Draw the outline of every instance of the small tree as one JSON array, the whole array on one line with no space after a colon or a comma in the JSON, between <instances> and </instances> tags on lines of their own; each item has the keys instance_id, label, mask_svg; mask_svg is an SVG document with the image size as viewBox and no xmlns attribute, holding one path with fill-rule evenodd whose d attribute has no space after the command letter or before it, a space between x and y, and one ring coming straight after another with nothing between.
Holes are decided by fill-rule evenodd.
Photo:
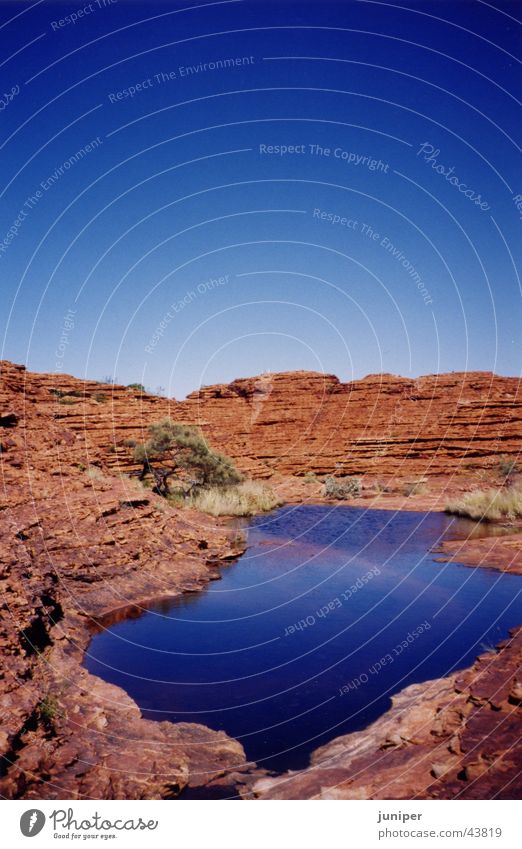
<instances>
[{"instance_id":1,"label":"small tree","mask_svg":"<svg viewBox=\"0 0 522 849\"><path fill-rule=\"evenodd\" d=\"M139 383L130 383L127 388L134 390L141 393L145 393L146 391L145 387L143 384Z\"/></svg>"},{"instance_id":2,"label":"small tree","mask_svg":"<svg viewBox=\"0 0 522 849\"><path fill-rule=\"evenodd\" d=\"M175 473L189 478L189 488L185 495L189 494L194 487L229 486L240 482L242 478L230 459L217 452L211 451L200 433L192 426L176 424L168 418L149 427L150 437L147 442L136 446L134 453L135 460L144 465L139 477L142 481L147 474L152 474L155 480L155 491L164 496L170 493L168 479ZM158 468L157 463L168 464Z\"/></svg>"}]
</instances>

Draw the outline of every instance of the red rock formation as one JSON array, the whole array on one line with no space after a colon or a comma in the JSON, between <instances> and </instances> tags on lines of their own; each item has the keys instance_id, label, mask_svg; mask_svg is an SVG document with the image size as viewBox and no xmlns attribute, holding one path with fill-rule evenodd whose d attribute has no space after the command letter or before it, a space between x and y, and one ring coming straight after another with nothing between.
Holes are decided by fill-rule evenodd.
<instances>
[{"instance_id":1,"label":"red rock formation","mask_svg":"<svg viewBox=\"0 0 522 849\"><path fill-rule=\"evenodd\" d=\"M23 367L4 362L0 364L0 591L0 708L2 716L0 752L3 756L0 794L10 798L154 798L175 796L183 786L214 782L244 769L244 753L236 741L198 725L155 723L142 720L135 704L124 692L93 677L80 665L93 621L128 606L198 588L217 575L214 563L233 554L227 535L212 519L187 511L175 511L136 483L115 474L133 468L131 441L146 439L148 425L166 416L201 426L212 446L221 448L244 469L259 477L301 475L307 471L361 473L396 477L422 474L450 476L471 464L478 474L495 466L499 455L517 457L521 447L519 380L483 374L452 374L408 380L381 374L343 385L334 377L302 372L263 376L204 389L180 403L126 389L60 375L30 374ZM462 690L457 699L465 724L459 724L459 745L463 754L483 732L485 719L475 719L477 699L487 706L497 683L486 678L487 690ZM344 793L385 792L373 776L367 792L353 785L350 766L355 756L352 741L330 743ZM508 724L486 732L493 749L480 748L480 766L471 761L462 767L472 775L498 751L506 753L512 740L511 699L501 701ZM425 735L437 728L437 704L444 708L455 699L455 679L438 682ZM434 795L461 783L452 760L451 782L415 785ZM399 745L390 766L391 786L398 787L397 763L417 750ZM398 697L415 713L412 698L432 698L420 685ZM296 792L316 795L319 785L309 772ZM520 649L501 653L511 672L520 659ZM260 797L280 792L281 784L254 788ZM452 752L443 734L444 766ZM511 769L510 755L501 755L502 768ZM327 780L330 793L339 781Z\"/></svg>"},{"instance_id":2,"label":"red rock formation","mask_svg":"<svg viewBox=\"0 0 522 849\"><path fill-rule=\"evenodd\" d=\"M0 795L9 798L158 798L174 796L188 783L197 785L245 762L242 746L227 736L198 725L143 721L136 705L124 692L89 674L80 664L95 622L109 611L199 589L218 575L214 564L233 555L228 535L209 518L190 511L175 511L136 482L105 475L95 466L88 470L80 460L89 456L88 410L100 402L75 400L85 411L83 431L66 426L57 412L68 407L50 399L46 379L33 381L18 367L3 368L0 395L0 429L2 485L0 499L0 711L2 718L0 734ZM72 388L84 385L71 381Z\"/></svg>"},{"instance_id":3,"label":"red rock formation","mask_svg":"<svg viewBox=\"0 0 522 849\"><path fill-rule=\"evenodd\" d=\"M392 476L467 474L495 467L500 456L517 458L522 450L522 399L520 379L499 377L487 372L433 375L411 380L381 373L342 385L336 377L309 372L269 374L204 388L180 402L139 393L121 386L102 385L61 375L23 373L22 367L0 362L0 409L22 415L24 408L38 411L39 419L50 419L62 433L61 443L75 450L71 452L84 462L101 462L109 469L128 469L133 455L125 440L144 440L148 425L166 416L200 426L211 444L229 454L242 469L258 477L301 475L309 471L323 474L332 472Z\"/></svg>"},{"instance_id":4,"label":"red rock formation","mask_svg":"<svg viewBox=\"0 0 522 849\"><path fill-rule=\"evenodd\" d=\"M493 465L500 454L517 455L522 447L522 399L519 380L498 377L485 373L430 376L412 380L386 375L371 375L361 380L342 385L334 376L300 372L274 375L266 385L264 396L256 390L259 379L234 381L230 386L211 387L189 396L183 407L195 410L210 440L226 449L245 467L252 457L265 467L264 475L276 470L283 474L301 474L307 471L327 474L340 465L347 474L445 474L465 463L484 468Z\"/></svg>"}]
</instances>

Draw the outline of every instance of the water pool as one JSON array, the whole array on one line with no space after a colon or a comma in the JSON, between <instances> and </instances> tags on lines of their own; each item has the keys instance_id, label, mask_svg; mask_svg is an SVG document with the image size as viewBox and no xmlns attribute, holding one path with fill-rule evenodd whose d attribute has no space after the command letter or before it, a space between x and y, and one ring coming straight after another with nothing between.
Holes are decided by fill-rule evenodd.
<instances>
[{"instance_id":1,"label":"water pool","mask_svg":"<svg viewBox=\"0 0 522 849\"><path fill-rule=\"evenodd\" d=\"M156 604L139 617L122 621L93 636L84 661L89 671L127 690L148 719L196 722L221 730L240 740L249 758L274 771L304 767L312 750L339 735L365 727L390 707L390 696L414 682L440 677L472 663L477 654L505 637L509 628L522 622L521 577L481 568L436 563L430 551L442 538L467 536L472 523L438 514L317 506L288 506L248 523L248 550L236 563L221 568L222 580L213 582L203 591Z\"/></svg>"}]
</instances>

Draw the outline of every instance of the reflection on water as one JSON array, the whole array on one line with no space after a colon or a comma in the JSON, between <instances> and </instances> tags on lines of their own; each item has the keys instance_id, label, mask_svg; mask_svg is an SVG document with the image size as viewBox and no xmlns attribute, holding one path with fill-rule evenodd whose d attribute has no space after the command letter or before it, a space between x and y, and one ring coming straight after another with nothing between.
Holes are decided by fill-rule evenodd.
<instances>
[{"instance_id":1,"label":"reflection on water","mask_svg":"<svg viewBox=\"0 0 522 849\"><path fill-rule=\"evenodd\" d=\"M503 525L486 522L481 522L459 518L456 522L454 527L449 528L447 533L445 539L450 540L473 539L510 535L522 533L522 527L517 524L510 525L508 524Z\"/></svg>"},{"instance_id":2,"label":"reflection on water","mask_svg":"<svg viewBox=\"0 0 522 849\"><path fill-rule=\"evenodd\" d=\"M489 570L435 563L429 551L444 538L467 538L475 524L434 513L406 513L327 506L286 507L249 524L249 550L237 563L222 568L222 581L213 582L200 593L161 602L135 618L124 619L93 637L85 663L90 671L130 692L148 719L200 722L241 740L248 757L266 767L278 770L305 766L311 751L334 737L364 727L389 708L391 695L411 683L437 677L471 663L477 654L506 636L508 628L521 622L520 577Z\"/></svg>"}]
</instances>

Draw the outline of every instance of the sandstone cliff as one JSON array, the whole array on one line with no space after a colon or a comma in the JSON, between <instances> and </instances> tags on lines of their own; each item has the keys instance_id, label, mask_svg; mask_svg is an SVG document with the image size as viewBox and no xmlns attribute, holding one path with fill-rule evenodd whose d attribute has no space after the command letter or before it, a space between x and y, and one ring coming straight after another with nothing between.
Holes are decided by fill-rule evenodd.
<instances>
[{"instance_id":1,"label":"sandstone cliff","mask_svg":"<svg viewBox=\"0 0 522 849\"><path fill-rule=\"evenodd\" d=\"M281 482L311 471L321 474L337 471L398 479L423 474L443 481L490 474L500 455L517 457L522 447L519 380L481 373L441 375L409 380L381 374L343 385L335 377L303 372L263 376L203 389L181 402L62 375L30 374L22 367L4 361L0 365L0 586L0 712L1 795L11 798L159 798L176 796L185 785L234 784L262 798L284 794L289 783L248 781L243 750L236 741L198 725L155 723L143 720L134 702L124 693L92 676L80 665L93 626L105 615L127 615L130 600L136 609L153 599L199 589L218 575L217 562L235 555L229 534L213 520L189 511L178 512L119 473L133 469L131 442L146 439L148 425L165 417L200 425L212 446L222 448L248 473ZM383 719L366 738L334 741L314 758L314 768L293 785L297 794L353 796L394 792L407 799L412 783L399 784L401 763L411 760L418 793L450 796L468 775L477 777L498 762L504 787L514 767L513 738L519 690L512 688L522 653L519 637L490 662L505 682L500 709L494 700L499 678L483 678L479 696L471 678L460 691L452 678L399 695L397 705L413 711L416 701L427 700L417 719L424 727L417 750L409 738L398 743L397 712ZM383 744L390 786L368 776L370 758ZM476 784L477 792L491 793L492 783ZM479 766L462 756L477 749ZM459 734L455 761L449 740ZM440 753L430 745L442 732ZM319 783L317 765L329 776ZM390 733L396 736L391 745L382 737Z\"/></svg>"},{"instance_id":2,"label":"sandstone cliff","mask_svg":"<svg viewBox=\"0 0 522 849\"><path fill-rule=\"evenodd\" d=\"M93 628L102 616L134 613L150 600L199 589L218 575L215 564L236 555L228 535L209 518L190 511L177 512L133 481L105 474L96 466L85 468L91 457L90 427L107 427L102 418L88 412L102 402L81 401L85 416L82 426L66 426L57 412L68 407L47 392L48 380L25 374L22 368L3 367L0 395L0 432L2 484L0 498L0 715L0 795L9 798L159 798L175 796L189 782L197 785L245 762L241 745L223 734L195 724L156 723L143 720L135 703L122 691L89 674L81 665Z\"/></svg>"},{"instance_id":3,"label":"sandstone cliff","mask_svg":"<svg viewBox=\"0 0 522 849\"><path fill-rule=\"evenodd\" d=\"M211 444L229 454L242 469L257 477L302 475L307 472L386 475L453 475L494 468L500 456L518 458L522 449L522 398L520 380L484 372L432 375L413 380L382 374L343 384L335 376L306 372L268 374L200 389L181 402L139 393L121 386L102 385L62 375L26 373L22 367L0 362L0 415L27 413L27 427L36 428L51 420L60 444L70 449L65 457L102 464L110 470L127 470L132 462L132 450L125 442L145 439L148 425L166 416L200 426Z\"/></svg>"}]
</instances>

